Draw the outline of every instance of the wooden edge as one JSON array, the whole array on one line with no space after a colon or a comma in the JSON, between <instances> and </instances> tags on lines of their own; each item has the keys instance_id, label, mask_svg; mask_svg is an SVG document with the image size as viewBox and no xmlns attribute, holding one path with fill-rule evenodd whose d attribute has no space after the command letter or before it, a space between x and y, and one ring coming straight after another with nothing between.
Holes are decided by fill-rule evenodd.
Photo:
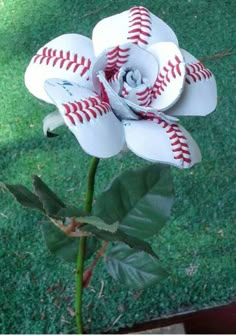
<instances>
[{"instance_id":1,"label":"wooden edge","mask_svg":"<svg viewBox=\"0 0 236 336\"><path fill-rule=\"evenodd\" d=\"M142 323L138 323L131 327L122 328L115 334L130 334L168 326L175 324L182 323L186 325L190 324L194 325L193 321L197 321L199 320L203 322L206 321L206 324L209 319L214 322L214 325L217 329L217 325L215 317L219 316L225 319L226 315L229 319L232 315L235 322L233 328L234 329L230 329L232 333L236 333L236 301L235 299L231 302L232 303L214 307L208 307L201 310L194 310L182 312L164 317L160 318L152 319L149 321L145 321ZM230 328L230 325L227 326Z\"/></svg>"}]
</instances>

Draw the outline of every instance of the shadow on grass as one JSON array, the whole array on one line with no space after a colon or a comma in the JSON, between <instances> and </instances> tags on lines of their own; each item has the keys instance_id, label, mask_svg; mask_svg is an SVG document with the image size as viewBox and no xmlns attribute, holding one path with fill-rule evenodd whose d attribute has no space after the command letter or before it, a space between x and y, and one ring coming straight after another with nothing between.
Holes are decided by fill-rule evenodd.
<instances>
[{"instance_id":1,"label":"shadow on grass","mask_svg":"<svg viewBox=\"0 0 236 336\"><path fill-rule=\"evenodd\" d=\"M22 159L26 161L29 154L33 153L37 156L37 153L42 153L47 156L47 153L57 153L62 151L71 150L72 140L66 139L63 135L56 139L48 139L43 137L37 136L29 138L24 140L20 140L0 146L0 155L1 159L0 164L1 174L0 172L1 179L8 175L10 170L16 165L18 159Z\"/></svg>"}]
</instances>

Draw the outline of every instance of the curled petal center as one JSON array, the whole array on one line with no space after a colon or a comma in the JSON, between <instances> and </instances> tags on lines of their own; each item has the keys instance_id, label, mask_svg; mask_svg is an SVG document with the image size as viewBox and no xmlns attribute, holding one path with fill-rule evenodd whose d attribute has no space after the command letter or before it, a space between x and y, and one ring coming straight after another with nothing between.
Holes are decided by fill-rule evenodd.
<instances>
[{"instance_id":1,"label":"curled petal center","mask_svg":"<svg viewBox=\"0 0 236 336\"><path fill-rule=\"evenodd\" d=\"M139 70L137 69L135 70L129 70L125 73L124 80L130 87L135 88L140 85L142 84L142 76Z\"/></svg>"}]
</instances>

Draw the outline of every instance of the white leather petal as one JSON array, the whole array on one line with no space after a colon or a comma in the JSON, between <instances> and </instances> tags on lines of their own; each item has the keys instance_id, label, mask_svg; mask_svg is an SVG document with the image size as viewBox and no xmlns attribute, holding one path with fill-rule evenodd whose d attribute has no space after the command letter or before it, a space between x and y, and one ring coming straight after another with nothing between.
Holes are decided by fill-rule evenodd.
<instances>
[{"instance_id":1,"label":"white leather petal","mask_svg":"<svg viewBox=\"0 0 236 336\"><path fill-rule=\"evenodd\" d=\"M152 92L152 101L150 105L155 108L161 111L164 111L171 107L178 100L182 93L185 81L185 66L184 59L178 47L174 43L168 42L160 42L162 43L157 43L148 48L148 51L154 55L158 61L159 67L159 72L156 79Z\"/></svg>"},{"instance_id":2,"label":"white leather petal","mask_svg":"<svg viewBox=\"0 0 236 336\"><path fill-rule=\"evenodd\" d=\"M126 121L123 122L124 126L126 142L129 149L142 158L154 162L160 162L175 166L179 168L189 168L201 160L201 156L199 148L189 133L180 125L173 123L169 123L158 117L157 117L152 120Z\"/></svg>"},{"instance_id":3,"label":"white leather petal","mask_svg":"<svg viewBox=\"0 0 236 336\"><path fill-rule=\"evenodd\" d=\"M64 120L60 113L57 111L56 111L49 113L43 120L43 131L45 136L46 136L51 132L57 128L65 124Z\"/></svg>"},{"instance_id":4,"label":"white leather petal","mask_svg":"<svg viewBox=\"0 0 236 336\"><path fill-rule=\"evenodd\" d=\"M150 106L151 98L151 90L149 86L145 84L141 84L141 85L129 91L125 92L125 94L124 98L129 101L137 105L141 108Z\"/></svg>"},{"instance_id":5,"label":"white leather petal","mask_svg":"<svg viewBox=\"0 0 236 336\"><path fill-rule=\"evenodd\" d=\"M216 82L214 76L210 70L204 67L204 65L188 52L182 49L181 49L186 65L186 74L185 83L182 95L176 104L170 109L166 111L168 114L176 116L205 116L210 113L213 112L216 107L217 103L217 89Z\"/></svg>"},{"instance_id":6,"label":"white leather petal","mask_svg":"<svg viewBox=\"0 0 236 336\"><path fill-rule=\"evenodd\" d=\"M39 49L35 56L32 59L25 72L25 82L26 86L31 93L38 98L50 103L52 103L51 99L49 98L44 89L44 81L50 78L60 78L78 83L82 86L89 88L91 88L91 82L90 77L92 65L94 62L94 55L92 42L89 38L76 34L65 34L54 39Z\"/></svg>"},{"instance_id":7,"label":"white leather petal","mask_svg":"<svg viewBox=\"0 0 236 336\"><path fill-rule=\"evenodd\" d=\"M128 10L110 17L108 17L98 22L93 31L92 38L96 56L100 54L105 49L126 43L127 42L131 42L143 48L155 43L169 41L178 45L178 41L176 36L172 29L167 24L144 7L136 6Z\"/></svg>"},{"instance_id":8,"label":"white leather petal","mask_svg":"<svg viewBox=\"0 0 236 336\"><path fill-rule=\"evenodd\" d=\"M97 75L97 77L99 81L101 89L101 95L103 98L103 100L110 104L111 107L113 111L119 120L128 119L139 119L139 118L129 107L126 103L124 99L117 94L112 88L109 83L106 79L103 71L100 71Z\"/></svg>"},{"instance_id":9,"label":"white leather petal","mask_svg":"<svg viewBox=\"0 0 236 336\"><path fill-rule=\"evenodd\" d=\"M123 126L113 113L109 104L105 102L95 93L85 88L80 87L78 84L58 79L50 79L45 82L45 89L47 93L58 108L66 124L79 142L84 151L93 156L101 158L106 158L111 157L117 154L121 151L125 144Z\"/></svg>"},{"instance_id":10,"label":"white leather petal","mask_svg":"<svg viewBox=\"0 0 236 336\"><path fill-rule=\"evenodd\" d=\"M155 82L157 76L158 70L158 63L155 57L151 53L144 49L138 46L131 43L120 45L115 46L117 47L107 49L97 58L93 68L93 72L92 77L94 86L97 92L99 89L99 82L97 78L97 73L101 70L105 72L107 80L115 73L122 68L126 69L139 70L141 76L147 80L149 85L152 86Z\"/></svg>"}]
</instances>

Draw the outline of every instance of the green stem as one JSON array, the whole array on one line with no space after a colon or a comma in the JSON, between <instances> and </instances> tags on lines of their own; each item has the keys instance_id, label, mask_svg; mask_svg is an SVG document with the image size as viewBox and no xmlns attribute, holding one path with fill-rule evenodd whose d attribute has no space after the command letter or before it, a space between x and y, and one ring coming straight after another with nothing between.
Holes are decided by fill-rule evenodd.
<instances>
[{"instance_id":1,"label":"green stem","mask_svg":"<svg viewBox=\"0 0 236 336\"><path fill-rule=\"evenodd\" d=\"M78 332L78 334L83 334L82 310L82 304L83 284L83 277L84 257L86 245L86 237L82 237L80 238L79 249L77 258L76 277L76 294L75 292L76 298L76 303L75 301L76 307L76 321Z\"/></svg>"},{"instance_id":2,"label":"green stem","mask_svg":"<svg viewBox=\"0 0 236 336\"><path fill-rule=\"evenodd\" d=\"M82 308L83 283L84 260L84 258L86 247L86 237L80 237L79 249L77 258L76 273L76 298L75 302L76 308L75 306L76 312L76 321L78 332L78 334L83 334ZM99 162L99 158L93 157L91 161L90 166L88 178L87 190L85 204L85 212L90 213L92 209L93 198L96 172Z\"/></svg>"},{"instance_id":3,"label":"green stem","mask_svg":"<svg viewBox=\"0 0 236 336\"><path fill-rule=\"evenodd\" d=\"M89 173L88 178L87 190L85 204L85 211L89 213L91 212L92 208L93 196L94 192L95 178L96 172L99 162L99 158L93 157L91 161Z\"/></svg>"}]
</instances>

